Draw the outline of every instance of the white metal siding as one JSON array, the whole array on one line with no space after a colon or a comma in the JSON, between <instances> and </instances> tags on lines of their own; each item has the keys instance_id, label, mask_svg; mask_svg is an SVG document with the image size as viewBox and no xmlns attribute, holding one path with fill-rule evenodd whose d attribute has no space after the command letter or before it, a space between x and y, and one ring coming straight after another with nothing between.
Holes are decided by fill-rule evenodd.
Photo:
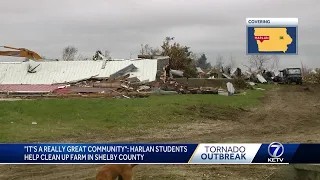
<instances>
[{"instance_id":1,"label":"white metal siding","mask_svg":"<svg viewBox=\"0 0 320 180\"><path fill-rule=\"evenodd\" d=\"M141 81L147 80L152 81L154 81L156 77L157 69L157 60L145 59L147 60L133 60L113 61L108 61L106 64L105 69L101 69L98 77L108 77L114 73L132 64L139 69L135 72L130 73L130 77L136 77Z\"/></svg>"},{"instance_id":2,"label":"white metal siding","mask_svg":"<svg viewBox=\"0 0 320 180\"><path fill-rule=\"evenodd\" d=\"M105 69L101 69L104 61L63 61L41 62L34 62L8 63L0 63L0 84L51 84L78 81L83 79L87 79L93 77L108 77L112 74L122 69L131 64L134 64L138 69L138 71L131 74L131 77L135 76L141 81L145 80L154 81L156 76L157 68L157 60L124 60L122 61L108 61L106 64ZM36 73L28 73L28 67L30 66L34 67L38 65L39 64L41 65L36 68Z\"/></svg>"}]
</instances>

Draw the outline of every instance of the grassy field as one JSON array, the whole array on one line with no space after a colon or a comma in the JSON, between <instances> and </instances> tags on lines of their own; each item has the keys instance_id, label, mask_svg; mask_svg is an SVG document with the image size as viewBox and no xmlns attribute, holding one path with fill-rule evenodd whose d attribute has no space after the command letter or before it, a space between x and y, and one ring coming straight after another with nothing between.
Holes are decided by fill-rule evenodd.
<instances>
[{"instance_id":1,"label":"grassy field","mask_svg":"<svg viewBox=\"0 0 320 180\"><path fill-rule=\"evenodd\" d=\"M16 101L0 101L0 124L0 142L58 142L67 137L73 137L82 136L91 132L94 133L119 132L124 128L133 129L137 127L143 128L158 127L166 126L168 124L187 123L205 118L209 118L213 119L221 114L226 114L243 108L255 106L258 104L265 91L253 90L248 90L245 95L226 96L212 95L178 95L154 96L144 99L61 99ZM261 87L269 89L270 85ZM38 124L31 124L35 122Z\"/></svg>"},{"instance_id":2,"label":"grassy field","mask_svg":"<svg viewBox=\"0 0 320 180\"><path fill-rule=\"evenodd\" d=\"M295 143L315 143L319 141L320 111L320 85L281 85L277 86L267 85L258 85L267 91L248 90L245 95L241 94L234 96L204 95L190 95L156 96L145 99L78 99L23 101L16 101L10 102L0 101L0 109L0 134L1 142L23 142L104 143L131 143L135 142L144 143L268 143L272 142ZM149 179L159 180L170 179L218 180L222 179L237 180L241 179L251 180L266 179L270 176L274 179L284 179L276 176L285 173L279 166L272 165L236 165L141 165L134 168L134 179L144 180ZM93 180L100 165L0 165L0 179L31 180L37 179L58 180L68 180L72 179ZM38 123L32 126L33 121Z\"/></svg>"}]
</instances>

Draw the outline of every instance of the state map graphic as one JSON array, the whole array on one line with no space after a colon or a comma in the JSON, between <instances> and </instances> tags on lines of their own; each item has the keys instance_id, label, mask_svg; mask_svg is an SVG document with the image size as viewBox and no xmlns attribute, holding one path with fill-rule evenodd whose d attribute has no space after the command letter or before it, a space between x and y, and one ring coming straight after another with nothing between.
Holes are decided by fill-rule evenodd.
<instances>
[{"instance_id":1,"label":"state map graphic","mask_svg":"<svg viewBox=\"0 0 320 180\"><path fill-rule=\"evenodd\" d=\"M247 39L248 53L276 53L295 54L297 50L296 45L296 28L294 27L247 27Z\"/></svg>"}]
</instances>

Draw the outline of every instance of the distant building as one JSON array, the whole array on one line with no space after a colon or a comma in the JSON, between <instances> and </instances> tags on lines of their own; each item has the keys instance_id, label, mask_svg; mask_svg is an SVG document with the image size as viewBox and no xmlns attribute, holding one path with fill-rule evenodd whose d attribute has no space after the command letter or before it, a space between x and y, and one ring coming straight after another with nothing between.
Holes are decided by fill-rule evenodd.
<instances>
[{"instance_id":1,"label":"distant building","mask_svg":"<svg viewBox=\"0 0 320 180\"><path fill-rule=\"evenodd\" d=\"M206 75L204 71L199 67L196 67L199 78L204 78L205 74Z\"/></svg>"}]
</instances>

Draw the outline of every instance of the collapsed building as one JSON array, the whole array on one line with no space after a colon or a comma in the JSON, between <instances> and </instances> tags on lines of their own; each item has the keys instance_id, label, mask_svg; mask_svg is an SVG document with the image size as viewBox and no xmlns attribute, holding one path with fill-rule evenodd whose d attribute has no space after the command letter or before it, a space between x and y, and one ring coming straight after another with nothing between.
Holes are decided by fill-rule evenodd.
<instances>
[{"instance_id":1,"label":"collapsed building","mask_svg":"<svg viewBox=\"0 0 320 180\"><path fill-rule=\"evenodd\" d=\"M4 62L0 63L0 92L5 93L45 93L52 92L57 89L63 89L71 86L84 87L93 87L93 83L101 83L112 80L115 80L125 76L126 78L136 82L152 82L157 80L155 79L160 79L165 67L169 62L169 57L157 57L159 58L145 59L113 60L80 61L45 61L37 62L33 61L21 62Z\"/></svg>"},{"instance_id":2,"label":"collapsed building","mask_svg":"<svg viewBox=\"0 0 320 180\"><path fill-rule=\"evenodd\" d=\"M92 60L78 61L52 61L48 60L40 61L8 62L4 62L0 63L0 96L16 96L21 97L25 96L30 97L46 96L54 97L66 95L71 98L74 95L86 95L90 94L90 97L123 97L127 98L134 97L145 97L151 94L175 94L179 93L188 94L226 94L226 90L232 94L235 92L232 84L235 77L239 77L246 74L242 73L240 68L229 69L227 72L213 69L206 73L201 69L197 67L198 78L184 78L184 71L171 69L169 66L170 56L159 56L139 55L137 59L107 59L98 51ZM261 83L266 83L266 80L259 74L256 76ZM210 78L205 78L206 74Z\"/></svg>"}]
</instances>

